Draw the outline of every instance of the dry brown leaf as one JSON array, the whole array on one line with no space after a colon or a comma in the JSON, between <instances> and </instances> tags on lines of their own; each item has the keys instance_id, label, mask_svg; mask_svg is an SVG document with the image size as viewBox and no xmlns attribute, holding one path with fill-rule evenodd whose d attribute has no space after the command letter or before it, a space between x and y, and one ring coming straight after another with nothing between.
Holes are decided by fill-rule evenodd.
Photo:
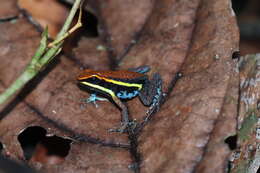
<instances>
[{"instance_id":1,"label":"dry brown leaf","mask_svg":"<svg viewBox=\"0 0 260 173\"><path fill-rule=\"evenodd\" d=\"M227 161L230 151L224 140L235 133L238 92L238 72L236 68L236 60L231 59L232 53L238 49L238 31L234 14L229 1L200 0L184 1L168 0L156 1L110 1L91 1L90 5L100 22L100 33L101 41L97 38L82 38L77 48L73 50L74 57L63 56L50 68L44 71L35 84L25 100L2 117L0 124L0 141L7 146L4 150L15 159L24 159L17 138L20 130L32 125L38 125L46 129L50 128L51 134L74 138L77 142L71 144L71 149L64 162L54 167L49 164L38 165L33 160L29 163L46 172L113 172L129 172L128 165L132 166L136 172L224 172L227 166ZM109 133L108 129L119 126L121 118L119 109L109 102L98 102L99 109L93 105L81 103L81 99L85 98L89 95L77 87L75 79L81 67L97 69L107 69L114 68L127 69L141 65L151 65L152 73L159 72L163 79L163 91L168 94L166 102L162 105L160 110L138 135ZM21 55L10 50L0 57L5 65L0 67L2 87L7 87L17 76L28 62L35 48L28 45L37 45L40 36L30 37L33 27L21 17L15 24L2 23L1 33L6 32L4 36L0 35L1 42L7 42L12 46L25 46L20 51ZM143 106L137 98L127 102L131 116L141 122L146 115L147 108ZM18 25L26 28L31 27L23 32L29 36L24 38L22 44L19 35L21 31L13 33L9 36L9 31L18 27ZM171 92L173 79L177 71L182 71L184 77L178 81L176 88ZM20 113L26 114L23 119L19 118ZM8 49L7 43L2 45L3 49ZM14 63L13 59L22 63L23 65ZM9 39L13 37L13 43L9 43ZM134 166L140 164L140 170ZM28 113L32 109L37 112Z\"/></svg>"},{"instance_id":2,"label":"dry brown leaf","mask_svg":"<svg viewBox=\"0 0 260 173\"><path fill-rule=\"evenodd\" d=\"M106 42L110 54L109 55L112 61L117 60L121 58L125 55L131 46L135 44L140 34L140 32L143 28L145 24L153 9L154 4L154 0L145 0L141 1L137 0L125 0L123 4L122 1L118 0L110 1L106 1L98 0L100 1L92 0L87 5L91 7L92 11L98 16L99 20L100 29L99 31L101 39Z\"/></svg>"}]
</instances>

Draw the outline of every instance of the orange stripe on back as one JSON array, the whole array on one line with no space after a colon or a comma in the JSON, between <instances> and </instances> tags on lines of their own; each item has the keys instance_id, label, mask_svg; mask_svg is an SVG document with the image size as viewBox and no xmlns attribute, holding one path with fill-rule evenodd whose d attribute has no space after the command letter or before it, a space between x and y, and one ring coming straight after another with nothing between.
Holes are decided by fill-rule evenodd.
<instances>
[{"instance_id":1,"label":"orange stripe on back","mask_svg":"<svg viewBox=\"0 0 260 173\"><path fill-rule=\"evenodd\" d=\"M88 69L86 70L85 70L78 76L78 80L82 80L87 79L93 77L97 77L102 79L109 78L127 79L133 79L138 78L143 76L145 75L140 73L128 71L127 70L109 71L96 71Z\"/></svg>"}]
</instances>

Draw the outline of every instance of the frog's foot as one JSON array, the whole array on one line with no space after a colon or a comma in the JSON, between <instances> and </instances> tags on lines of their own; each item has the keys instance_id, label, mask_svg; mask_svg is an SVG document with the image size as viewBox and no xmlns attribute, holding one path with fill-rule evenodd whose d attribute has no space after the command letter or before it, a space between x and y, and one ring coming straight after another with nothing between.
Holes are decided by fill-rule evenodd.
<instances>
[{"instance_id":1,"label":"frog's foot","mask_svg":"<svg viewBox=\"0 0 260 173\"><path fill-rule=\"evenodd\" d=\"M166 93L163 93L161 88L157 88L157 93L154 97L152 103L149 108L147 112L147 113L154 110L158 111L160 107L161 103L161 101L162 101L165 94Z\"/></svg>"},{"instance_id":2,"label":"frog's foot","mask_svg":"<svg viewBox=\"0 0 260 173\"><path fill-rule=\"evenodd\" d=\"M96 101L108 101L108 99L101 97L96 96L96 94L91 94L89 98L83 99L83 102L88 103L93 103L94 104L97 109L98 107L98 103L97 105Z\"/></svg>"},{"instance_id":3,"label":"frog's foot","mask_svg":"<svg viewBox=\"0 0 260 173\"><path fill-rule=\"evenodd\" d=\"M128 128L128 123L122 123L121 127L113 129L109 129L108 132L112 133L110 132L116 132L123 133L127 132Z\"/></svg>"},{"instance_id":4,"label":"frog's foot","mask_svg":"<svg viewBox=\"0 0 260 173\"><path fill-rule=\"evenodd\" d=\"M132 130L136 129L136 128L138 124L137 120L135 119L133 120L132 121L128 123L129 128Z\"/></svg>"},{"instance_id":5,"label":"frog's foot","mask_svg":"<svg viewBox=\"0 0 260 173\"><path fill-rule=\"evenodd\" d=\"M115 132L124 133L130 130L133 131L137 126L137 122L138 121L134 120L130 122L122 122L121 127L114 129L110 129L107 131L111 132Z\"/></svg>"},{"instance_id":6,"label":"frog's foot","mask_svg":"<svg viewBox=\"0 0 260 173\"><path fill-rule=\"evenodd\" d=\"M154 80L152 81L158 81L154 83L156 84L151 84L155 86L156 86L156 94L154 96L152 103L149 108L147 112L148 115L149 113L155 111L153 110L158 111L163 100L166 95L167 94L162 91L162 81L160 77L161 76L155 75L154 76ZM174 78L172 82L172 87L174 88L175 85L180 78L184 76L183 75L181 72L178 72L174 77Z\"/></svg>"}]
</instances>

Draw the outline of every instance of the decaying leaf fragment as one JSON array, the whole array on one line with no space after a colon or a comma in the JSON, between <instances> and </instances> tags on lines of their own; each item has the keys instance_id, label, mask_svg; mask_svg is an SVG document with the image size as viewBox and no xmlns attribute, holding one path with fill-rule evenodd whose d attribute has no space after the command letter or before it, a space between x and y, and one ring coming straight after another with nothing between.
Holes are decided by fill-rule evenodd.
<instances>
[{"instance_id":1,"label":"decaying leaf fragment","mask_svg":"<svg viewBox=\"0 0 260 173\"><path fill-rule=\"evenodd\" d=\"M260 162L260 129L259 104L259 100L260 84L259 86L260 54L256 54L254 55L248 55L240 59L239 67L240 69L240 107L239 105L240 110L238 120L238 134L237 132L238 140L238 147L232 154L230 159L231 169L232 173L240 172L255 173L259 172Z\"/></svg>"}]
</instances>

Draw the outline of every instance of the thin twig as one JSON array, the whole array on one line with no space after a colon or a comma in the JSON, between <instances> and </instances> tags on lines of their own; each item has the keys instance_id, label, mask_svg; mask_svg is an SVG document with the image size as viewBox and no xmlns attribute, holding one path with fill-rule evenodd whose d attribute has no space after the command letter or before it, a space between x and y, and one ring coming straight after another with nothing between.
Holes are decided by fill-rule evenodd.
<instances>
[{"instance_id":1,"label":"thin twig","mask_svg":"<svg viewBox=\"0 0 260 173\"><path fill-rule=\"evenodd\" d=\"M12 96L20 90L44 68L61 50L63 41L71 32L71 29L69 32L69 28L76 13L82 2L82 0L75 0L75 1L69 15L66 20L61 30L58 34L51 47L47 46L48 35L48 31L46 28L44 32L43 32L41 41L39 46L31 61L25 69L23 73L12 83L10 87L5 90L0 96L0 105L4 103ZM78 21L76 28L76 29L81 26L81 22ZM74 26L72 31L76 30ZM80 15L79 20L81 20L81 16Z\"/></svg>"}]
</instances>

